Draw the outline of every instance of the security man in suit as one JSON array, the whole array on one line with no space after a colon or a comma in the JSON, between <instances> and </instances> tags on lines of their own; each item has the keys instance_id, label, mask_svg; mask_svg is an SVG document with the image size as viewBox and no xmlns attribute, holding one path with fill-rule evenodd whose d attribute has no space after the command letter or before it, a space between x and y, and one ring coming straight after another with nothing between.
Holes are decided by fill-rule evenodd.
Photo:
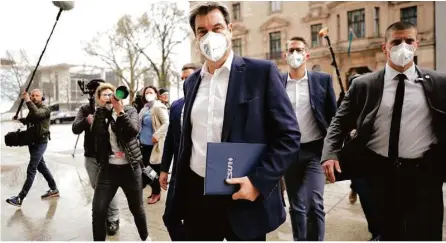
<instances>
[{"instance_id":1,"label":"security man in suit","mask_svg":"<svg viewBox=\"0 0 446 243\"><path fill-rule=\"evenodd\" d=\"M323 202L323 195L325 183L325 176L320 161L324 137L332 118L336 112L336 99L332 83L332 78L330 74L314 71L307 71L306 61L310 56L305 39L301 37L293 37L288 41L285 58L289 66L289 72L282 75L282 81L293 106L298 122L301 133L301 148L299 152L299 156L288 169L285 175L286 188L290 206L289 208L294 240L299 241L323 241L325 232L325 216Z\"/></svg>"},{"instance_id":2,"label":"security man in suit","mask_svg":"<svg viewBox=\"0 0 446 243\"><path fill-rule=\"evenodd\" d=\"M426 241L430 240L441 241L443 229L443 194L442 190L445 162L441 152L446 149L446 75L416 66L413 60L415 52L419 45L417 38L417 29L413 24L405 22L396 22L387 28L382 49L386 56L387 63L384 69L356 78L331 123L325 141L321 160L327 177L332 182L336 181L335 172L365 177L371 182L370 186L377 203L380 225L380 240L387 241L393 240L402 241L414 240L419 241ZM343 140L348 132L353 128L357 129L356 135L343 147Z\"/></svg>"},{"instance_id":3,"label":"security man in suit","mask_svg":"<svg viewBox=\"0 0 446 243\"><path fill-rule=\"evenodd\" d=\"M188 77L184 84L185 100L182 132L176 174L176 185L173 192L172 207L179 207L178 211L179 217L183 218L186 231L186 240L197 241L201 240L210 241L235 240L266 241L266 234L278 228L286 219L279 182L289 165L298 155L300 136L297 120L276 66L270 61L245 58L235 55L231 47L232 25L228 8L219 2L206 2L195 5L189 16L190 25L195 34L197 46L206 60L201 69ZM226 183L238 185L239 190L232 195L220 196L204 195L204 180L206 168L207 142L250 143L265 144L269 153L244 177L228 179Z\"/></svg>"},{"instance_id":4,"label":"security man in suit","mask_svg":"<svg viewBox=\"0 0 446 243\"><path fill-rule=\"evenodd\" d=\"M171 212L175 209L171 207L172 194L173 190L172 189L175 185L176 165L180 145L181 127L184 103L184 97L173 102L170 110L169 119L170 119L169 126L164 145L163 155L161 165L161 171L159 180L161 187L165 190L167 190L168 180L168 175L173 157L172 173L167 196L165 212L163 218L164 223L169 233L171 240L176 241L181 241L184 237L184 227L180 218L175 218L175 214ZM189 63L183 66L181 76L183 81L195 71L201 68L200 64Z\"/></svg>"}]
</instances>

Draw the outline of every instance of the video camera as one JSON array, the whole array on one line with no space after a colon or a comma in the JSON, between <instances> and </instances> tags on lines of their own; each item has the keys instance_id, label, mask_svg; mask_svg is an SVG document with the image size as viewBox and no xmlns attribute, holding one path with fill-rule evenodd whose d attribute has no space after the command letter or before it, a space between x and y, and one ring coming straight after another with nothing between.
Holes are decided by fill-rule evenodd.
<instances>
[{"instance_id":1,"label":"video camera","mask_svg":"<svg viewBox=\"0 0 446 243\"><path fill-rule=\"evenodd\" d=\"M93 98L95 92L97 87L101 84L99 83L104 83L105 81L101 79L93 79L85 85L85 80L78 80L78 85L81 90L83 94L89 94L90 97Z\"/></svg>"},{"instance_id":2,"label":"video camera","mask_svg":"<svg viewBox=\"0 0 446 243\"><path fill-rule=\"evenodd\" d=\"M93 114L95 109L94 110L95 105L94 107L95 100L94 95L97 88L100 84L106 82L102 79L94 79L85 84L85 80L78 80L78 85L81 90L83 94L88 94L89 96L88 100L89 100L90 109L90 113Z\"/></svg>"}]
</instances>

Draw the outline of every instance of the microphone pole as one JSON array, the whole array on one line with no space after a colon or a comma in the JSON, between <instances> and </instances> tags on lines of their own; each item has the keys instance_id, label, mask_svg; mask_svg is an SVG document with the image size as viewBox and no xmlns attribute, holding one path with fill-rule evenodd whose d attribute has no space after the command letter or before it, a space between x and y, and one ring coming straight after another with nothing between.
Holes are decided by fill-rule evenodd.
<instances>
[{"instance_id":1,"label":"microphone pole","mask_svg":"<svg viewBox=\"0 0 446 243\"><path fill-rule=\"evenodd\" d=\"M341 91L337 102L337 107L339 107L345 95L345 92L344 87L336 60L335 54L331 45L330 39L328 35L328 28L324 28L319 31L319 36L325 38L329 47L330 52L332 57L332 61L331 65L335 67L336 72L337 76Z\"/></svg>"},{"instance_id":2,"label":"microphone pole","mask_svg":"<svg viewBox=\"0 0 446 243\"><path fill-rule=\"evenodd\" d=\"M63 10L62 8L59 8L59 11L57 15L56 20L53 26L50 34L46 42L43 50L41 53L36 66L35 67L32 74L27 86L25 90L25 92L28 92L34 77L39 66L44 53L45 52L50 39L58 22L60 16ZM19 112L24 102L24 99L22 98L16 113L13 119L16 120L18 117Z\"/></svg>"}]
</instances>

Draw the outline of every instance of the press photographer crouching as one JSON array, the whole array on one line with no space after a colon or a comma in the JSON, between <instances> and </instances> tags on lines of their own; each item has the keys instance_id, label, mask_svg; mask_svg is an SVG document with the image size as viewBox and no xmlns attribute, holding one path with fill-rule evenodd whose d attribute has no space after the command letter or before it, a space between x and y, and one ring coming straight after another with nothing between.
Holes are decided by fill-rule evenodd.
<instances>
[{"instance_id":1,"label":"press photographer crouching","mask_svg":"<svg viewBox=\"0 0 446 243\"><path fill-rule=\"evenodd\" d=\"M95 96L97 107L94 116L91 130L96 140L96 159L100 166L99 174L97 178L93 201L93 237L95 241L104 241L106 237L106 223L108 208L119 187L121 187L127 198L129 208L134 217L135 222L141 239L146 240L148 233L146 220L142 198L142 173L141 169L142 157L140 148L136 137L139 132L139 121L137 112L135 108L130 106L123 106L122 101L118 100L114 97L120 97L119 90L115 92L115 87L107 83L102 83L96 90Z\"/></svg>"},{"instance_id":2,"label":"press photographer crouching","mask_svg":"<svg viewBox=\"0 0 446 243\"><path fill-rule=\"evenodd\" d=\"M83 93L89 95L89 104L81 106L72 125L72 132L77 135L85 131L84 140L84 163L92 188L95 190L98 173L99 175L100 165L96 159L96 149L95 142L96 140L90 129L93 121L93 115L95 111L95 92L99 84L106 82L101 79L93 79L85 86L83 80L79 85ZM115 235L119 228L119 211L117 194L115 195L111 201L108 210L106 225L107 225L107 235Z\"/></svg>"},{"instance_id":3,"label":"press photographer crouching","mask_svg":"<svg viewBox=\"0 0 446 243\"><path fill-rule=\"evenodd\" d=\"M26 118L21 118L17 120L28 126L24 136L26 141L23 143L28 145L30 154L30 161L27 168L27 177L22 189L18 196L14 196L6 200L7 203L15 206L20 207L24 199L27 195L32 185L38 170L44 177L50 188L41 198L44 199L52 197L59 196L59 192L54 179L45 162L43 156L46 150L50 133L49 129L50 123L50 109L46 106L42 104L42 92L35 88L31 93L31 98L25 90L22 99L26 102L29 112Z\"/></svg>"}]
</instances>

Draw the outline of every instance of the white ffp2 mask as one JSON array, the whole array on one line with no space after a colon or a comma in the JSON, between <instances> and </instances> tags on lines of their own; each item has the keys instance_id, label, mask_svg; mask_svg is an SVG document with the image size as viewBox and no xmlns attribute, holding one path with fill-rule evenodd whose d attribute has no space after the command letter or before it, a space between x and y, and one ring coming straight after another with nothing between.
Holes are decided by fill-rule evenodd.
<instances>
[{"instance_id":1,"label":"white ffp2 mask","mask_svg":"<svg viewBox=\"0 0 446 243\"><path fill-rule=\"evenodd\" d=\"M225 34L221 33L217 33L210 31L206 34L206 35L202 37L199 43L199 46L200 50L205 57L209 60L215 62L219 61L224 55L225 54L227 50L229 45L228 40Z\"/></svg>"},{"instance_id":2,"label":"white ffp2 mask","mask_svg":"<svg viewBox=\"0 0 446 243\"><path fill-rule=\"evenodd\" d=\"M390 51L390 58L393 63L398 66L403 67L408 64L413 60L414 56L415 48L413 45L409 45L404 42L402 42L402 43L398 45L391 48Z\"/></svg>"},{"instance_id":3,"label":"white ffp2 mask","mask_svg":"<svg viewBox=\"0 0 446 243\"><path fill-rule=\"evenodd\" d=\"M156 98L155 94L147 94L146 93L145 98L148 102L150 102L156 99Z\"/></svg>"},{"instance_id":4,"label":"white ffp2 mask","mask_svg":"<svg viewBox=\"0 0 446 243\"><path fill-rule=\"evenodd\" d=\"M295 51L291 54L288 54L287 57L287 62L291 67L296 69L297 68L301 66L304 60L304 55L301 53L297 53L299 52Z\"/></svg>"}]
</instances>

